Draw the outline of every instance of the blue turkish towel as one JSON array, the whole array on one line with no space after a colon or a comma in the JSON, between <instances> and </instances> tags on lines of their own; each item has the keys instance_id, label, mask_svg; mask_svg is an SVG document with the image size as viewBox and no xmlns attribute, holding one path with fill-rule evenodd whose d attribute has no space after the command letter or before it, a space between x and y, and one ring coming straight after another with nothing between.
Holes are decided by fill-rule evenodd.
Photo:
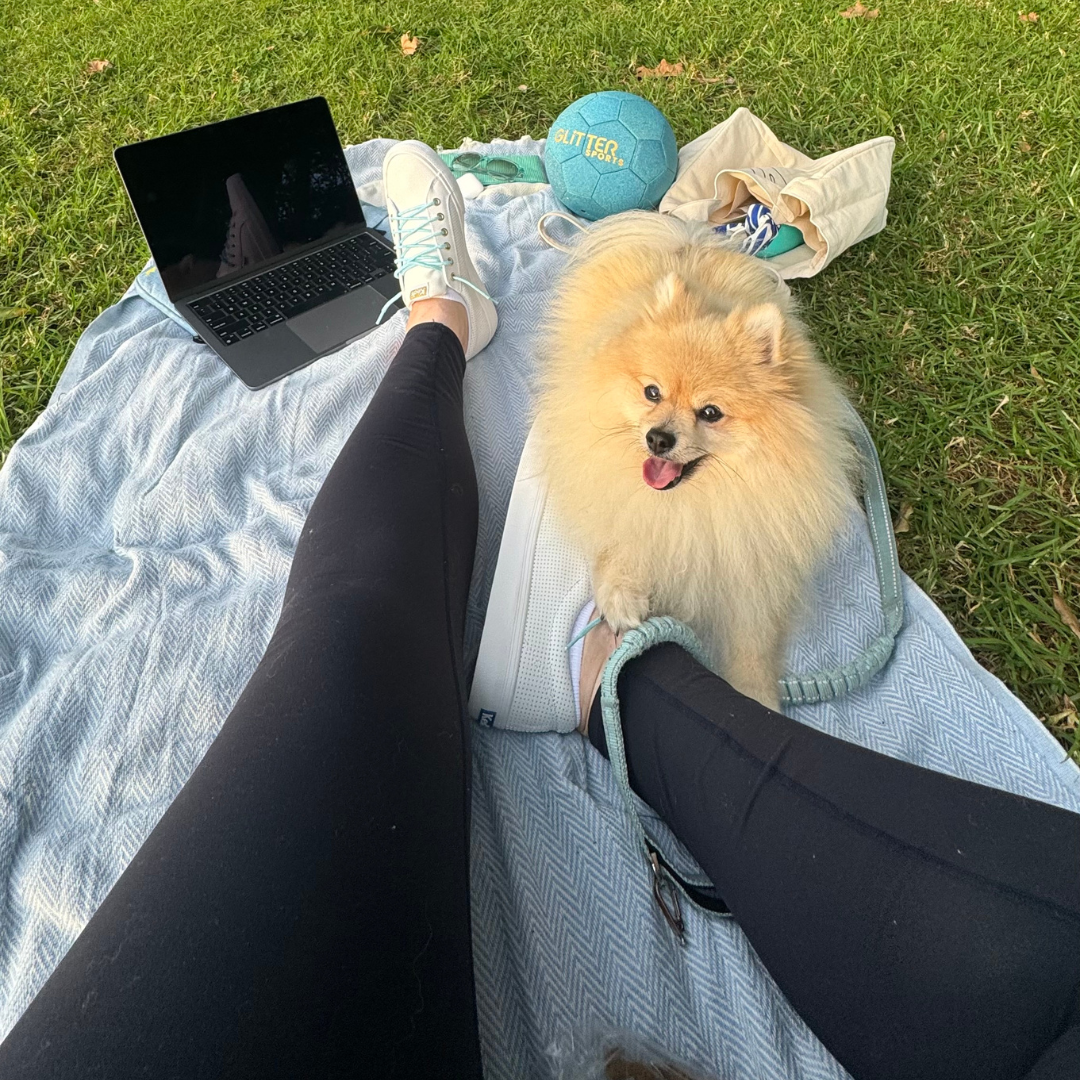
<instances>
[{"instance_id":1,"label":"blue turkish towel","mask_svg":"<svg viewBox=\"0 0 1080 1080\"><path fill-rule=\"evenodd\" d=\"M5 1035L80 931L208 747L262 654L278 614L294 544L321 481L372 395L404 333L401 313L367 337L262 391L250 392L179 324L133 289L92 324L78 344L48 406L11 452L0 473L0 1032ZM472 884L477 987L486 1075L511 1080L556 1075L555 1047L597 1023L629 1028L729 1080L817 1080L845 1075L778 993L734 921L688 908L688 946L679 948L652 901L636 842L606 762L577 736L530 736L476 729ZM1080 773L1033 716L972 658L939 611L905 579L906 617L893 660L873 685L834 703L797 709L797 719L906 760L1080 811ZM480 483L479 538L467 629L469 658L475 657L507 503L528 425L534 366L533 334L563 256L540 242L535 221L558 204L547 190L516 196L493 188L467 206L469 242L484 282L499 303L500 332L466 374L466 418ZM844 661L876 634L877 593L867 535L855 526L819 578L814 614L795 646L789 668L806 671ZM357 185L377 179L386 140L347 151ZM540 153L539 142L491 143L490 153Z\"/></svg>"}]
</instances>

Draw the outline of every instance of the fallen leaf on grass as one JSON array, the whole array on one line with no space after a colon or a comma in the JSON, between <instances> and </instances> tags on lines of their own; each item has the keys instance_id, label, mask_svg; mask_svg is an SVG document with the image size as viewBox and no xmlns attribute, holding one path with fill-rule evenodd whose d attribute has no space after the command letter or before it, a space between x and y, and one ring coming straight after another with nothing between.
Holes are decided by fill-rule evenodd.
<instances>
[{"instance_id":1,"label":"fallen leaf on grass","mask_svg":"<svg viewBox=\"0 0 1080 1080\"><path fill-rule=\"evenodd\" d=\"M420 38L404 33L400 39L400 46L402 54L406 56L410 56L416 53L420 44Z\"/></svg>"},{"instance_id":2,"label":"fallen leaf on grass","mask_svg":"<svg viewBox=\"0 0 1080 1080\"><path fill-rule=\"evenodd\" d=\"M1080 721L1080 717L1077 712L1077 708L1068 695L1063 695L1061 701L1063 711L1049 717L1048 719L1057 725L1068 730L1075 729Z\"/></svg>"},{"instance_id":3,"label":"fallen leaf on grass","mask_svg":"<svg viewBox=\"0 0 1080 1080\"><path fill-rule=\"evenodd\" d=\"M869 20L878 18L880 14L880 9L868 9L860 2L856 2L853 6L840 13L841 17L846 19L861 18Z\"/></svg>"},{"instance_id":4,"label":"fallen leaf on grass","mask_svg":"<svg viewBox=\"0 0 1080 1080\"><path fill-rule=\"evenodd\" d=\"M525 84L517 86L517 90L520 92L526 92L530 88Z\"/></svg>"},{"instance_id":5,"label":"fallen leaf on grass","mask_svg":"<svg viewBox=\"0 0 1080 1080\"><path fill-rule=\"evenodd\" d=\"M894 534L898 534L905 533L910 531L910 520L913 513L913 505L905 502L901 507L899 514L894 524Z\"/></svg>"},{"instance_id":6,"label":"fallen leaf on grass","mask_svg":"<svg viewBox=\"0 0 1080 1080\"><path fill-rule=\"evenodd\" d=\"M1080 639L1080 622L1060 593L1054 591L1053 596L1053 605L1056 611L1066 626Z\"/></svg>"},{"instance_id":7,"label":"fallen leaf on grass","mask_svg":"<svg viewBox=\"0 0 1080 1080\"><path fill-rule=\"evenodd\" d=\"M1018 15L1020 21L1026 23L1035 23L1039 21L1039 14L1033 11L1026 13L1020 11Z\"/></svg>"},{"instance_id":8,"label":"fallen leaf on grass","mask_svg":"<svg viewBox=\"0 0 1080 1080\"><path fill-rule=\"evenodd\" d=\"M90 75L101 73L112 66L111 62L106 59L94 59L89 61L86 67L86 73Z\"/></svg>"},{"instance_id":9,"label":"fallen leaf on grass","mask_svg":"<svg viewBox=\"0 0 1080 1080\"><path fill-rule=\"evenodd\" d=\"M670 63L663 57L661 61L654 69L639 65L635 72L637 79L657 77L663 78L676 76L682 74L686 68L682 60L674 64Z\"/></svg>"},{"instance_id":10,"label":"fallen leaf on grass","mask_svg":"<svg viewBox=\"0 0 1080 1080\"><path fill-rule=\"evenodd\" d=\"M0 309L0 321L21 318L33 314L33 309L22 307Z\"/></svg>"},{"instance_id":11,"label":"fallen leaf on grass","mask_svg":"<svg viewBox=\"0 0 1080 1080\"><path fill-rule=\"evenodd\" d=\"M1030 143L1025 139L1023 139L1019 142L1018 147L1020 151L1025 153L1030 152L1032 148Z\"/></svg>"},{"instance_id":12,"label":"fallen leaf on grass","mask_svg":"<svg viewBox=\"0 0 1080 1080\"><path fill-rule=\"evenodd\" d=\"M720 83L726 86L730 86L735 85L736 81L734 77L730 75L712 77L708 77L699 72L695 72L692 76L692 80L708 85Z\"/></svg>"}]
</instances>

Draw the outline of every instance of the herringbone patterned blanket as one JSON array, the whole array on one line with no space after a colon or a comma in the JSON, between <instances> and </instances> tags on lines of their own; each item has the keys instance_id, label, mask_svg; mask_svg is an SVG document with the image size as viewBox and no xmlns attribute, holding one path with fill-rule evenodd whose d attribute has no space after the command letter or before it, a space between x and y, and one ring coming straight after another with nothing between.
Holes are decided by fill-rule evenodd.
<instances>
[{"instance_id":1,"label":"herringbone patterned blanket","mask_svg":"<svg viewBox=\"0 0 1080 1080\"><path fill-rule=\"evenodd\" d=\"M264 391L248 392L212 353L137 294L131 293L97 319L81 339L47 409L12 451L0 475L0 1036L7 1032L81 929L209 745L262 653L275 622L299 528L323 477L376 387L402 336L403 317ZM473 883L476 971L487 1074L508 1080L555 1075L555 1048L597 1021L634 1029L729 1080L815 1080L844 1074L784 1002L732 921L691 909L686 948L678 948L651 901L647 879L606 763L577 736L527 736L476 730ZM798 719L904 759L1080 810L1080 774L1030 713L974 661L939 612L906 580L907 619L890 666L871 687L837 703L800 709ZM466 374L467 421L481 487L481 523L468 629L470 658L475 655L505 511L528 422L535 327L562 256L537 239L536 219L556 204L548 191L513 197L496 190L469 206L470 242L480 271L500 306L499 335ZM820 580L817 607L792 656L792 668L805 671L847 659L875 633L876 593L866 532L856 524ZM351 148L348 155L358 184L376 179L386 141Z\"/></svg>"}]
</instances>

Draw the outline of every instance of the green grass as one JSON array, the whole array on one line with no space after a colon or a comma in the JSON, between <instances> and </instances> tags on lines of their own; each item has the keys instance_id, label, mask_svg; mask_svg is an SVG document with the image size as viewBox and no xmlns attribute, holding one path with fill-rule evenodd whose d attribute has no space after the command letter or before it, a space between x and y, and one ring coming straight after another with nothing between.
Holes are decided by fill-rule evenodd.
<instances>
[{"instance_id":1,"label":"green grass","mask_svg":"<svg viewBox=\"0 0 1080 1080\"><path fill-rule=\"evenodd\" d=\"M327 95L346 143L380 136L415 137L453 147L463 137L541 135L569 100L599 88L627 88L647 95L665 112L683 142L746 104L788 141L815 155L887 132L898 139L888 228L797 289L826 357L846 378L881 450L895 512L910 506L909 530L899 538L902 565L942 607L980 659L1038 713L1079 761L1080 641L1053 606L1055 592L1080 612L1078 465L1080 461L1080 291L1077 181L1080 170L1080 5L1059 2L1027 24L1005 0L883 0L875 21L840 19L844 2L749 4L725 0L445 2L371 4L182 0L0 0L0 456L42 409L78 335L127 285L147 253L110 157L114 145L318 93ZM688 66L683 77L637 83L633 69L665 58ZM416 56L402 57L398 37L408 30L423 41ZM697 82L691 74L732 77L734 84ZM86 74L91 59L110 59L110 70Z\"/></svg>"}]
</instances>

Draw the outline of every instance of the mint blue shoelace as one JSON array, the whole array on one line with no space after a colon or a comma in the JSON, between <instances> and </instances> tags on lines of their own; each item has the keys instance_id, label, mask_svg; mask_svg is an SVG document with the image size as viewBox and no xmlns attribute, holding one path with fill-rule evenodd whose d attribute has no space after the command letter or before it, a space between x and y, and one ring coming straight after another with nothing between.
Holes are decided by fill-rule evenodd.
<instances>
[{"instance_id":1,"label":"mint blue shoelace","mask_svg":"<svg viewBox=\"0 0 1080 1080\"><path fill-rule=\"evenodd\" d=\"M396 254L396 269L393 276L400 282L408 271L415 268L442 270L454 262L443 254L451 246L441 238L447 235L447 230L436 223L445 217L440 211L433 218L428 211L440 207L441 201L437 199L389 215ZM466 279L451 271L448 276L456 283L466 286L487 299L492 299L485 291ZM381 322L387 310L398 300L403 298L403 289L385 303L376 321L377 326Z\"/></svg>"}]
</instances>

